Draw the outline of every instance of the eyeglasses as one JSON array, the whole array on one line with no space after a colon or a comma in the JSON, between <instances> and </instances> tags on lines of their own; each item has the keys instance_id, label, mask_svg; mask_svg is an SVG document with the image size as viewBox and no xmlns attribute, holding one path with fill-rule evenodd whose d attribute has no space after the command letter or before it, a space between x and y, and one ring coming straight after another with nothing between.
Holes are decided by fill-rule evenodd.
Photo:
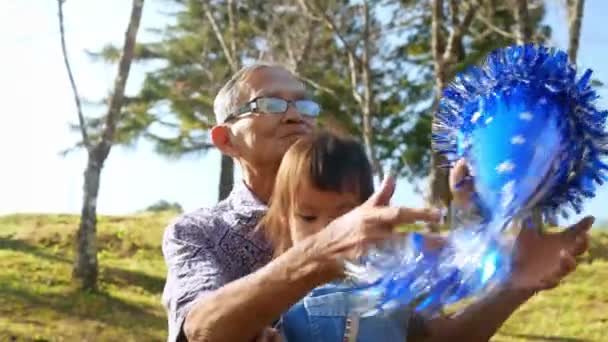
<instances>
[{"instance_id":1,"label":"eyeglasses","mask_svg":"<svg viewBox=\"0 0 608 342\"><path fill-rule=\"evenodd\" d=\"M260 97L250 101L238 109L235 113L228 116L225 121L233 119L247 113L257 113L280 114L286 113L291 103L299 114L313 117L317 117L319 114L321 109L319 104L311 100L306 99L298 100L286 100L281 98L269 97Z\"/></svg>"}]
</instances>

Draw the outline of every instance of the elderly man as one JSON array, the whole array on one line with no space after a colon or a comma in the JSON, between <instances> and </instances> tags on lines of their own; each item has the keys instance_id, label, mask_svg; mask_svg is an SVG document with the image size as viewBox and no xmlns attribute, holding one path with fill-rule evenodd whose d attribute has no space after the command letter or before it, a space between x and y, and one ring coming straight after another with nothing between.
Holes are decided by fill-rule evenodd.
<instances>
[{"instance_id":1,"label":"elderly man","mask_svg":"<svg viewBox=\"0 0 608 342\"><path fill-rule=\"evenodd\" d=\"M282 67L257 64L237 72L218 93L214 106L217 122L211 133L212 142L223 153L232 157L242 168L243 180L237 182L230 196L215 206L183 215L168 227L164 235L163 250L168 269L163 301L168 311L169 341L251 341L293 304L314 288L341 276L341 260L358 255L370 244L392 236L392 228L398 224L419 221L436 222L439 214L433 210L390 207L388 203L394 189L394 181L389 178L367 202L329 224L324 230L297 244L281 256L271 261L271 247L254 227L265 213L277 170L283 155L292 143L302 136L311 132L321 108L307 97L303 84ZM414 316L409 325L409 341L487 341L516 308L538 291L554 286L576 266L573 257L587 249L587 232L593 221L589 217L562 234L542 236L526 232L519 237L517 256L510 282L477 303L454 315L427 320ZM464 168L460 167L451 175L455 183L463 176Z\"/></svg>"}]
</instances>

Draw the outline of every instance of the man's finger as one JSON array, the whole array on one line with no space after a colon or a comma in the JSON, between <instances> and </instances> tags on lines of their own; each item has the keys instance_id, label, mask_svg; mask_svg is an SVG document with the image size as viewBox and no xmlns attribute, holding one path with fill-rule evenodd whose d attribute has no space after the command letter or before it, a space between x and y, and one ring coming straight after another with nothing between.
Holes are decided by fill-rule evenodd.
<instances>
[{"instance_id":1,"label":"man's finger","mask_svg":"<svg viewBox=\"0 0 608 342\"><path fill-rule=\"evenodd\" d=\"M539 290L548 290L556 288L559 284L560 283L559 280L549 280L547 281L541 281L539 286Z\"/></svg>"},{"instance_id":2,"label":"man's finger","mask_svg":"<svg viewBox=\"0 0 608 342\"><path fill-rule=\"evenodd\" d=\"M450 170L449 181L450 189L454 192L458 191L463 181L465 181L469 175L469 171L465 159L459 159L455 164L451 171Z\"/></svg>"},{"instance_id":3,"label":"man's finger","mask_svg":"<svg viewBox=\"0 0 608 342\"><path fill-rule=\"evenodd\" d=\"M588 250L589 246L589 238L588 234L581 234L577 236L576 236L575 240L574 245L571 249L571 251L572 255L577 256L578 256L584 253Z\"/></svg>"},{"instance_id":4,"label":"man's finger","mask_svg":"<svg viewBox=\"0 0 608 342\"><path fill-rule=\"evenodd\" d=\"M281 335L278 330L274 329L270 329L273 330L269 332L269 341L272 342L282 342L283 340L282 336Z\"/></svg>"},{"instance_id":5,"label":"man's finger","mask_svg":"<svg viewBox=\"0 0 608 342\"><path fill-rule=\"evenodd\" d=\"M394 193L396 185L394 176L390 174L386 176L386 177L381 184L379 189L370 197L366 203L368 203L374 206L383 206L388 205L392 196Z\"/></svg>"},{"instance_id":6,"label":"man's finger","mask_svg":"<svg viewBox=\"0 0 608 342\"><path fill-rule=\"evenodd\" d=\"M282 337L278 331L279 330L277 330L273 328L265 328L261 334L255 339L255 342L279 342L283 341Z\"/></svg>"},{"instance_id":7,"label":"man's finger","mask_svg":"<svg viewBox=\"0 0 608 342\"><path fill-rule=\"evenodd\" d=\"M593 216L587 216L581 220L577 223L571 226L567 229L566 233L571 236L576 237L577 235L584 234L589 231L593 224L595 219Z\"/></svg>"},{"instance_id":8,"label":"man's finger","mask_svg":"<svg viewBox=\"0 0 608 342\"><path fill-rule=\"evenodd\" d=\"M560 253L559 267L547 277L541 280L540 279L540 283L539 290L546 290L554 288L558 286L564 277L573 272L576 268L576 261L572 255L565 250L561 250Z\"/></svg>"},{"instance_id":9,"label":"man's finger","mask_svg":"<svg viewBox=\"0 0 608 342\"><path fill-rule=\"evenodd\" d=\"M453 196L453 205L460 207L465 207L469 204L471 195L474 191L474 186L467 167L466 160L460 159L451 171L449 177L449 182L450 190Z\"/></svg>"},{"instance_id":10,"label":"man's finger","mask_svg":"<svg viewBox=\"0 0 608 342\"><path fill-rule=\"evenodd\" d=\"M560 252L560 268L558 272L557 273L556 278L560 279L575 270L576 266L576 260L571 254L564 250L563 250L561 251Z\"/></svg>"},{"instance_id":11,"label":"man's finger","mask_svg":"<svg viewBox=\"0 0 608 342\"><path fill-rule=\"evenodd\" d=\"M376 208L372 217L374 224L392 227L401 224L413 223L419 221L434 223L438 223L441 218L441 210L426 208L422 209L402 207L385 207L383 208Z\"/></svg>"}]
</instances>

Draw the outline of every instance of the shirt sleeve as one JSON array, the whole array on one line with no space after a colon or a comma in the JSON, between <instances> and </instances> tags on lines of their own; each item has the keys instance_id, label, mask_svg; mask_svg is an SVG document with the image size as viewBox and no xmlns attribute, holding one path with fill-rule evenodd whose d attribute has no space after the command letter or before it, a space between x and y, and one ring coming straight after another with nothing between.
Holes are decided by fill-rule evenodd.
<instances>
[{"instance_id":1,"label":"shirt sleeve","mask_svg":"<svg viewBox=\"0 0 608 342\"><path fill-rule=\"evenodd\" d=\"M168 226L164 234L162 248L167 268L167 278L163 294L163 303L167 311L168 319L168 342L185 341L185 337L182 330L186 315L194 302L201 299L206 294L220 287L226 283L225 269L217 255L218 251L207 235L213 232L210 226L212 221L182 217L172 224Z\"/></svg>"}]
</instances>

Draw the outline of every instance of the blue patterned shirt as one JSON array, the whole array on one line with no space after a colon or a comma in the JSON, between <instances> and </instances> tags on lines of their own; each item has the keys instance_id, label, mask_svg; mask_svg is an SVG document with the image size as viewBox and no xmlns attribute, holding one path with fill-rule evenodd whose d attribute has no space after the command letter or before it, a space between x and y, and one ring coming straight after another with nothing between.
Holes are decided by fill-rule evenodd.
<instances>
[{"instance_id":1,"label":"blue patterned shirt","mask_svg":"<svg viewBox=\"0 0 608 342\"><path fill-rule=\"evenodd\" d=\"M181 216L168 226L164 234L162 248L168 271L162 300L168 314L169 342L185 341L182 328L186 314L195 300L203 299L204 295L232 281L251 273L271 260L272 250L260 231L255 229L259 221L266 212L267 206L257 198L244 183L238 182L229 196L213 207L201 209Z\"/></svg>"}]
</instances>

